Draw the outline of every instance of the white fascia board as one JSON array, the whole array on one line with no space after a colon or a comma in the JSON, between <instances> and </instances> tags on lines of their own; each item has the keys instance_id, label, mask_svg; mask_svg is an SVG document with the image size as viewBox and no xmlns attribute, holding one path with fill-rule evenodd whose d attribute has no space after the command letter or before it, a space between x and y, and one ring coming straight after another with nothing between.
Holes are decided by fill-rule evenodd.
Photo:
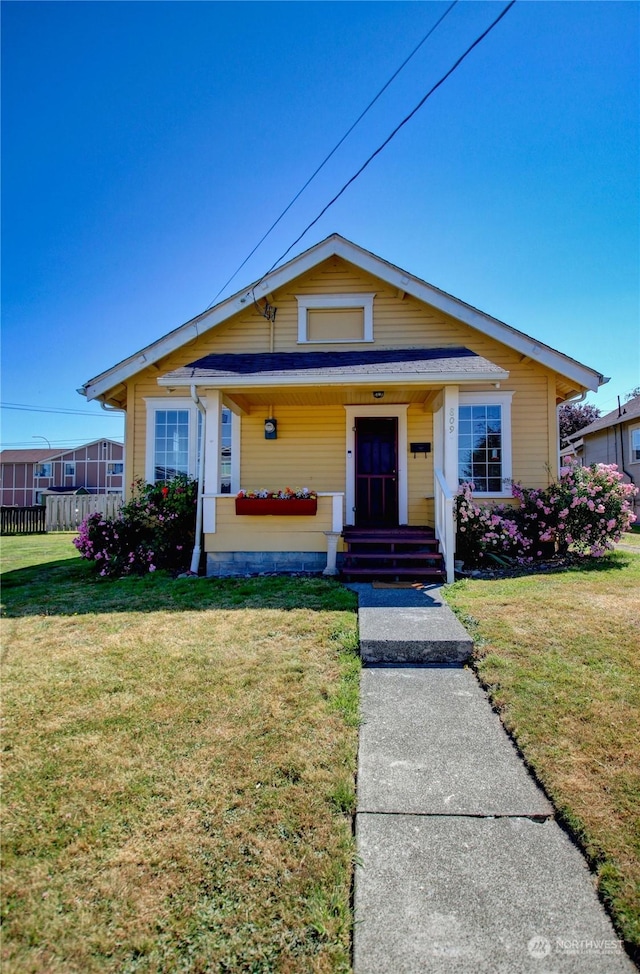
<instances>
[{"instance_id":1,"label":"white fascia board","mask_svg":"<svg viewBox=\"0 0 640 974\"><path fill-rule=\"evenodd\" d=\"M335 253L334 237L329 238L269 274L261 281L235 294L210 310L195 317L157 341L124 360L109 370L90 380L78 391L90 400L99 398L115 386L122 383L142 369L154 363L239 312L250 307L255 299L260 298L305 272Z\"/></svg>"},{"instance_id":2,"label":"white fascia board","mask_svg":"<svg viewBox=\"0 0 640 974\"><path fill-rule=\"evenodd\" d=\"M230 377L219 378L209 377L182 379L159 377L157 381L160 386L174 389L187 388L193 384L200 388L207 388L225 390L234 390L273 387L297 387L370 385L374 384L413 385L436 384L441 385L466 383L501 382L509 378L509 372L502 370L485 373L481 372L471 375L467 372L407 374L388 373L348 374L341 376L329 376L315 375L305 380L302 375L288 376L261 376L252 378Z\"/></svg>"},{"instance_id":3,"label":"white fascia board","mask_svg":"<svg viewBox=\"0 0 640 974\"><path fill-rule=\"evenodd\" d=\"M368 252L364 251L342 238L338 238L335 250L336 254L405 292L544 365L594 391L598 390L603 376L599 373L504 323L476 309L399 268Z\"/></svg>"}]
</instances>

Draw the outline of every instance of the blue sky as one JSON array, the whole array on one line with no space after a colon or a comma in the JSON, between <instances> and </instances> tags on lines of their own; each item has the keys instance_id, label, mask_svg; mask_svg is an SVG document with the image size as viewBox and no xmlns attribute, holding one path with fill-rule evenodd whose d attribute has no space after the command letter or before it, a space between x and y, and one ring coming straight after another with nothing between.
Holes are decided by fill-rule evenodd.
<instances>
[{"instance_id":1,"label":"blue sky","mask_svg":"<svg viewBox=\"0 0 640 974\"><path fill-rule=\"evenodd\" d=\"M353 121L449 5L418 2L151 2L2 3L2 123L3 403L81 411L89 415L2 409L2 446L67 444L122 434L123 423L76 395L79 385L203 310ZM605 412L640 381L639 266L639 4L631 2L519 2L299 244L294 254L335 232L613 378L592 401ZM459 1L222 296L239 289L264 273L368 156L507 4Z\"/></svg>"}]
</instances>

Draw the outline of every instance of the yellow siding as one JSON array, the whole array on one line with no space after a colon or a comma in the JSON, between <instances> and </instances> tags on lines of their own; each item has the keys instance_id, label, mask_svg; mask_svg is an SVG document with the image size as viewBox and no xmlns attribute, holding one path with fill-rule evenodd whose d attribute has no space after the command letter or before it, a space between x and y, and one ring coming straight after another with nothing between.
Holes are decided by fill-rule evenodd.
<instances>
[{"instance_id":1,"label":"yellow siding","mask_svg":"<svg viewBox=\"0 0 640 974\"><path fill-rule=\"evenodd\" d=\"M345 411L343 407L301 408L280 406L276 409L278 425L278 440L265 440L263 424L266 413L256 413L242 418L242 442L241 483L244 489L279 489L285 487L306 487L318 491L343 491L345 476Z\"/></svg>"},{"instance_id":2,"label":"yellow siding","mask_svg":"<svg viewBox=\"0 0 640 974\"><path fill-rule=\"evenodd\" d=\"M432 452L428 454L419 454L415 456L408 451L406 459L408 479L408 519L410 524L418 525L433 524L433 420L432 414L417 407L408 410L407 434L408 444L412 442L431 442Z\"/></svg>"},{"instance_id":3,"label":"yellow siding","mask_svg":"<svg viewBox=\"0 0 640 974\"><path fill-rule=\"evenodd\" d=\"M509 371L511 377L501 383L501 391L513 391L512 419L513 477L529 486L544 486L555 469L555 374L487 336L404 294L339 258L333 258L279 290L272 298L278 311L272 335L275 351L302 351L361 348L357 343L298 346L296 293L374 292L374 347L422 347L465 346ZM242 419L242 450L241 483L244 488L306 486L320 491L345 490L345 413L342 404L311 406L304 403L304 389L295 396L301 405L284 404L274 389L273 411L278 420L278 440L264 441L263 420L271 411L267 405L254 405ZM272 327L252 305L221 325L212 329L152 367L140 371L129 384L129 403L134 405L127 418L127 483L145 474L146 412L143 398L169 395L156 383L159 375L213 352L269 352ZM407 456L410 523L433 523L433 454L421 456ZM408 439L433 441L432 415L418 403L408 409ZM485 392L490 388L486 383L463 388Z\"/></svg>"},{"instance_id":4,"label":"yellow siding","mask_svg":"<svg viewBox=\"0 0 640 974\"><path fill-rule=\"evenodd\" d=\"M216 533L205 535L205 551L294 551L327 552L327 539L324 532L332 529L332 497L318 497L318 513L314 516L236 516L234 498L227 497L216 499Z\"/></svg>"}]
</instances>

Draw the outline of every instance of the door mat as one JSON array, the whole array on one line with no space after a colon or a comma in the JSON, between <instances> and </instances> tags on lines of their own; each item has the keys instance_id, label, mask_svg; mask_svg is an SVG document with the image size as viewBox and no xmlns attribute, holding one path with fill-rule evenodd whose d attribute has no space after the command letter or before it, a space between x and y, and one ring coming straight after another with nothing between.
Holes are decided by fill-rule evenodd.
<instances>
[{"instance_id":1,"label":"door mat","mask_svg":"<svg viewBox=\"0 0 640 974\"><path fill-rule=\"evenodd\" d=\"M388 582L374 581L371 586L375 589L409 589L420 590L424 588L424 583L418 582Z\"/></svg>"}]
</instances>

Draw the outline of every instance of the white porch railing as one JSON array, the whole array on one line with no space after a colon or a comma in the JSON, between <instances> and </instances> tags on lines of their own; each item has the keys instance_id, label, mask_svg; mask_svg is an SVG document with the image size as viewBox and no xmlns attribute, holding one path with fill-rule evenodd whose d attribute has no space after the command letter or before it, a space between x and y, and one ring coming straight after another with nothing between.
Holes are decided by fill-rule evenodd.
<instances>
[{"instance_id":1,"label":"white porch railing","mask_svg":"<svg viewBox=\"0 0 640 974\"><path fill-rule=\"evenodd\" d=\"M451 584L454 580L455 528L453 511L454 495L446 481L443 472L436 468L434 481L435 491L434 495L435 517L435 533L440 543L444 559L447 583Z\"/></svg>"}]
</instances>

